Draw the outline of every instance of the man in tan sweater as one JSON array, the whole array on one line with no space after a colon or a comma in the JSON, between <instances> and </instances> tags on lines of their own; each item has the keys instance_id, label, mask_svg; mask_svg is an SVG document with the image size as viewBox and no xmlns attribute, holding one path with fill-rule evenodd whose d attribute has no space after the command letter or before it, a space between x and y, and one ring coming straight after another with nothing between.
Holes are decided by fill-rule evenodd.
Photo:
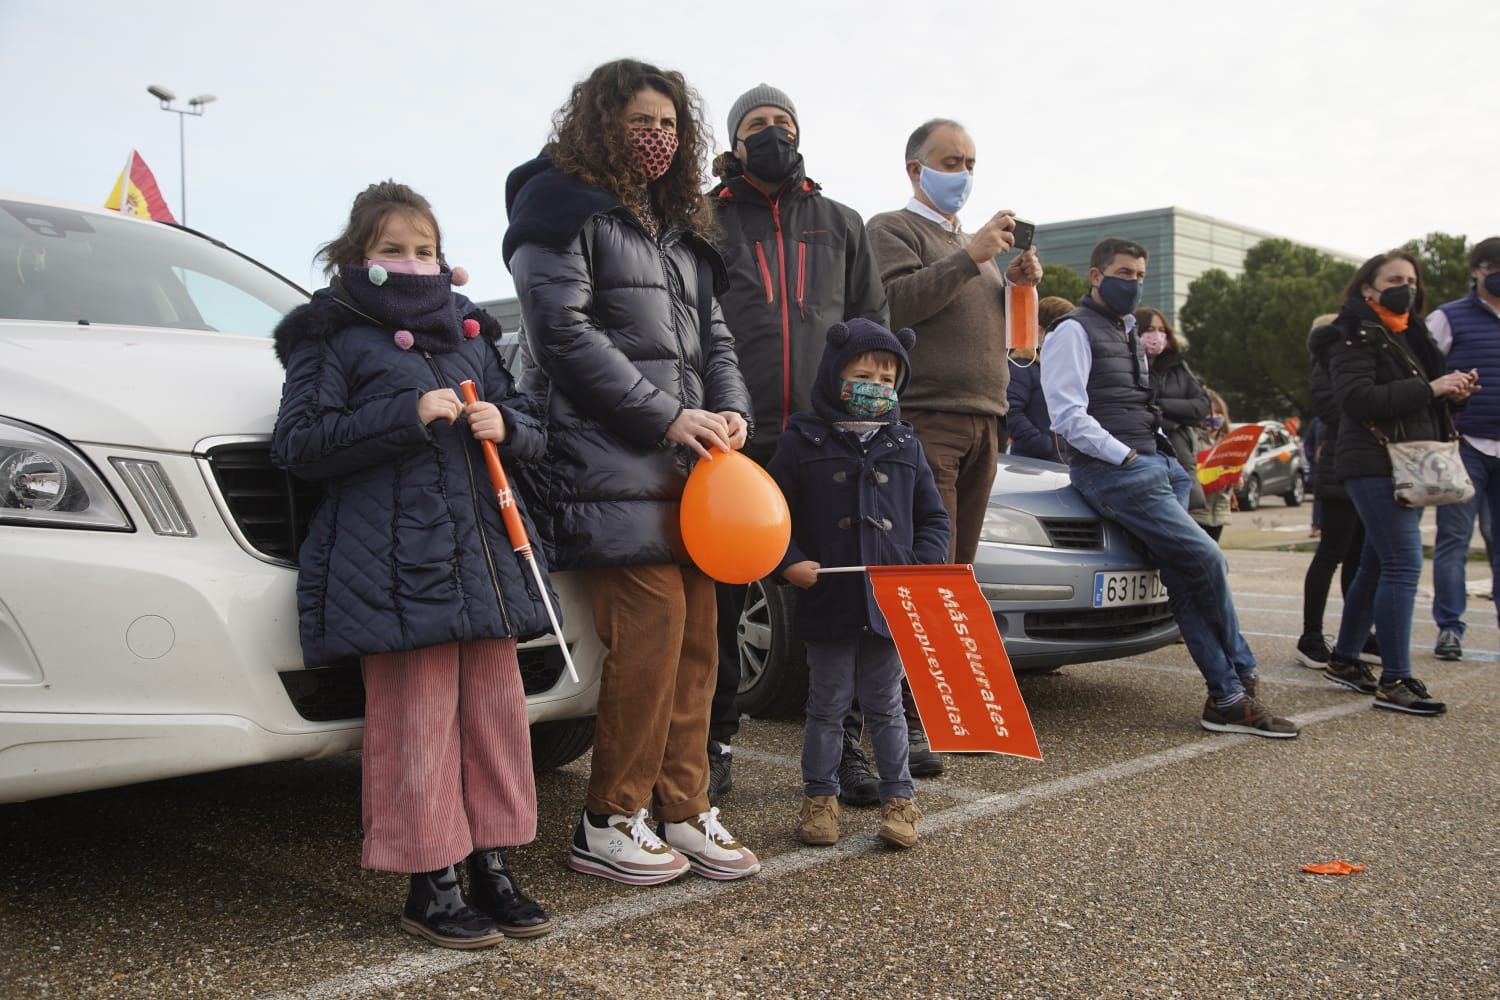
<instances>
[{"instance_id":1,"label":"man in tan sweater","mask_svg":"<svg viewBox=\"0 0 1500 1000\"><path fill-rule=\"evenodd\" d=\"M1008 378L1004 328L1003 289L1007 283L1035 285L1043 274L1034 247L1019 256L1002 276L994 258L1013 246L1014 213L1000 210L971 235L963 231L957 217L974 179L975 145L965 128L949 119L933 119L916 128L908 140L904 156L914 196L904 209L875 215L866 225L889 304L891 329L914 328L919 336L911 356L912 378L901 398L902 416L914 426L953 524L951 558L958 563L973 562L1002 439Z\"/></svg>"}]
</instances>

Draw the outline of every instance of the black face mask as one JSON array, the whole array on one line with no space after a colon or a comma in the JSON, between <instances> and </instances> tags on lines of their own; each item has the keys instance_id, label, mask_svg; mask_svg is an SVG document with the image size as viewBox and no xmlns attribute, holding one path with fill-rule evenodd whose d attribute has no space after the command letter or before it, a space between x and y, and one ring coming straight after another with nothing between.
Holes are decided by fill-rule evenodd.
<instances>
[{"instance_id":1,"label":"black face mask","mask_svg":"<svg viewBox=\"0 0 1500 1000\"><path fill-rule=\"evenodd\" d=\"M1415 303L1416 289L1414 285L1400 285L1387 288L1380 293L1378 300L1381 306L1393 313L1400 314L1408 313Z\"/></svg>"},{"instance_id":2,"label":"black face mask","mask_svg":"<svg viewBox=\"0 0 1500 1000\"><path fill-rule=\"evenodd\" d=\"M1482 282L1482 286L1489 295L1496 296L1500 296L1500 271L1495 271L1486 275Z\"/></svg>"},{"instance_id":3,"label":"black face mask","mask_svg":"<svg viewBox=\"0 0 1500 1000\"><path fill-rule=\"evenodd\" d=\"M802 158L798 150L798 139L791 136L788 130L780 126L770 126L742 140L746 147L745 172L764 181L778 183L787 179L802 164Z\"/></svg>"}]
</instances>

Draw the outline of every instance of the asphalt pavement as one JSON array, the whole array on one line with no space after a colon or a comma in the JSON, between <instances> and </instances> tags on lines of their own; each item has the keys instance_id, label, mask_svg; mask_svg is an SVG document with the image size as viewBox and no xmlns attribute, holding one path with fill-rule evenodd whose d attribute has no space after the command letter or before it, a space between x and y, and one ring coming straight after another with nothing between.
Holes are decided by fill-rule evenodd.
<instances>
[{"instance_id":1,"label":"asphalt pavement","mask_svg":"<svg viewBox=\"0 0 1500 1000\"><path fill-rule=\"evenodd\" d=\"M793 722L747 721L735 747L735 789L722 804L725 823L764 859L764 872L737 884L687 877L666 886L631 889L567 870L567 843L587 779L587 758L540 779L540 839L512 856L515 871L555 917L553 935L473 954L432 949L396 929L404 878L359 870L359 757L258 767L0 808L0 996L9 997L987 997L1500 997L1500 741L1500 636L1491 602L1475 601L1463 662L1437 662L1425 588L1414 624L1414 670L1451 708L1441 719L1395 715L1293 663L1307 552L1281 550L1306 540L1307 511L1270 502L1257 529L1250 513L1239 514L1228 557L1242 625L1260 661L1265 700L1306 726L1300 739L1281 741L1209 734L1196 725L1204 689L1181 644L1128 660L1074 666L1021 681L1046 760L950 756L944 777L919 783L922 843L905 853L878 845L876 810L844 810L845 839L835 848L805 848L794 838L801 728ZM1368 867L1345 877L1303 874L1302 865L1337 859ZM1334 631L1340 603L1335 593L1324 630Z\"/></svg>"}]
</instances>

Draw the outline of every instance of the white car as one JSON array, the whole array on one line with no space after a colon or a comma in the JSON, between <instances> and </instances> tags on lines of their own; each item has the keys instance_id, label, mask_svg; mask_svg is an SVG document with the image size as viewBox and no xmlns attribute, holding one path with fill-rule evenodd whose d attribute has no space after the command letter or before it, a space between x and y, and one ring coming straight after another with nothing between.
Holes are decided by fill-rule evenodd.
<instances>
[{"instance_id":1,"label":"white car","mask_svg":"<svg viewBox=\"0 0 1500 1000\"><path fill-rule=\"evenodd\" d=\"M0 803L262 762L329 755L360 745L363 695L357 662L303 664L295 610L295 553L319 491L271 466L268 449L283 377L269 338L280 316L308 298L304 290L200 233L97 209L0 194ZM553 638L527 643L521 654L537 769L559 766L590 746L602 652L587 603L568 573L554 577L581 682L569 681Z\"/></svg>"}]
</instances>

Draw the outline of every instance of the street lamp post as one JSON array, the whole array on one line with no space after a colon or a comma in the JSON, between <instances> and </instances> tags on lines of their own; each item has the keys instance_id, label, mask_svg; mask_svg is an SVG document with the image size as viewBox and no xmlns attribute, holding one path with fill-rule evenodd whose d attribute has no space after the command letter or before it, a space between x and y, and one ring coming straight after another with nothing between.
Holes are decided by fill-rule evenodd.
<instances>
[{"instance_id":1,"label":"street lamp post","mask_svg":"<svg viewBox=\"0 0 1500 1000\"><path fill-rule=\"evenodd\" d=\"M188 109L172 107L177 98L174 92L159 85L150 85L146 90L160 101L160 109L179 115L180 192L181 201L180 207L182 225L187 225L186 198L185 133L185 116L200 116L204 114L206 105L215 101L216 97L210 94L201 95L188 99Z\"/></svg>"}]
</instances>

